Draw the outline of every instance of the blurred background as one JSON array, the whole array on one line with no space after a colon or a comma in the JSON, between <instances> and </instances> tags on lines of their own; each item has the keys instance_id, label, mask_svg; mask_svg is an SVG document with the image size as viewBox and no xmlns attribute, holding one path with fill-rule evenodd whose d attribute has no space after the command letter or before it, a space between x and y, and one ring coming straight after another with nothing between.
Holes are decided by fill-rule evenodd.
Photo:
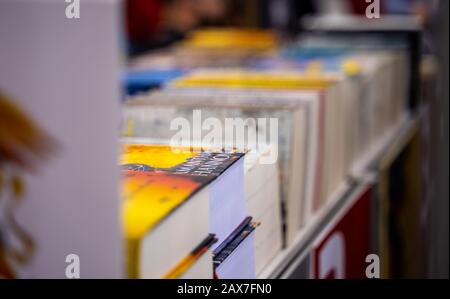
<instances>
[{"instance_id":1,"label":"blurred background","mask_svg":"<svg viewBox=\"0 0 450 299\"><path fill-rule=\"evenodd\" d=\"M415 151L419 151L417 160L405 162L406 165L419 164L415 166L406 166L410 175L418 177L411 179L400 178L405 166L400 166L401 162L394 163L389 175L393 183L390 188L390 200L394 202L389 220L390 238L388 242L392 253L389 277L401 278L410 277L422 277L437 278L448 277L448 126L448 65L448 1L410 0L380 0L381 23L394 32L407 31L412 17L420 24L421 32L413 46L412 62L420 78L416 78L417 89L413 88L411 98L415 98L414 109L425 115L420 134L414 142L421 144L419 150L412 145L405 149L398 160L406 160ZM301 34L311 30L309 19L316 17L323 18L318 23L323 32L332 31L333 22L326 24L328 20L335 20L339 24L346 23L338 16L357 16L364 19L368 5L367 1L357 0L251 0L245 1L223 0L174 0L170 1L144 0L130 0L125 2L126 18L126 51L131 62L138 61L137 65L159 68L180 65L174 62L169 63L164 59L171 49L181 46L186 39L191 39L196 30L210 27L267 29L274 30L283 42L293 41ZM358 24L350 25L345 30L361 31ZM139 58L149 54L156 58L147 60L148 65ZM417 184L414 188L401 186L403 184ZM400 198L405 196L409 198L403 202ZM416 196L419 204L411 199ZM418 230L414 233L412 227Z\"/></svg>"},{"instance_id":2,"label":"blurred background","mask_svg":"<svg viewBox=\"0 0 450 299\"><path fill-rule=\"evenodd\" d=\"M224 0L203 0L195 1L169 0L165 1L149 0L137 0L133 1L126 1L126 30L128 41L128 50L130 55L135 55L141 52L169 46L183 39L191 31L202 27L219 26L224 27L265 28L275 29L285 36L290 36L300 33L304 28L302 21L305 16L318 15L344 15L348 14L365 15L368 4L364 1L354 0L339 0L335 1L319 0L294 1L288 0L254 0L246 1ZM437 19L439 12L439 1L401 0L380 0L380 13L384 15L413 15L419 18L422 24L427 28L431 29L435 23L442 20Z\"/></svg>"}]
</instances>

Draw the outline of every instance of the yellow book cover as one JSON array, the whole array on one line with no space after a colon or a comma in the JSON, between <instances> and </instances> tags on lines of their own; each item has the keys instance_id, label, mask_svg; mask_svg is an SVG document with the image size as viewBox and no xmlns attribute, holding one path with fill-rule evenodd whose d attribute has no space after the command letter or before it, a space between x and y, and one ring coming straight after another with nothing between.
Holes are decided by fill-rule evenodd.
<instances>
[{"instance_id":1,"label":"yellow book cover","mask_svg":"<svg viewBox=\"0 0 450 299\"><path fill-rule=\"evenodd\" d=\"M323 73L293 72L267 72L244 70L242 71L225 71L217 72L201 71L184 76L172 82L172 86L177 87L217 87L240 88L259 88L282 89L295 89L306 88L317 89L326 88L338 80L338 76Z\"/></svg>"},{"instance_id":2,"label":"yellow book cover","mask_svg":"<svg viewBox=\"0 0 450 299\"><path fill-rule=\"evenodd\" d=\"M139 239L166 217L175 209L195 193L215 179L244 154L237 153L209 152L186 148L173 148L169 146L159 145L124 144L121 158L123 203L123 218L126 237L130 239Z\"/></svg>"},{"instance_id":3,"label":"yellow book cover","mask_svg":"<svg viewBox=\"0 0 450 299\"><path fill-rule=\"evenodd\" d=\"M276 34L271 31L256 29L217 28L207 28L194 31L188 35L187 39L182 45L186 47L192 47L214 49L224 48L237 49L235 48L243 49L264 50L273 48L279 43Z\"/></svg>"},{"instance_id":4,"label":"yellow book cover","mask_svg":"<svg viewBox=\"0 0 450 299\"><path fill-rule=\"evenodd\" d=\"M198 191L209 184L218 177L235 162L242 157L243 153L226 153L214 151L203 151L191 148L174 148L164 145L128 144L124 144L120 160L122 175L122 216L127 249L127 269L129 278L138 277L139 257L138 253L141 240L156 226L166 219L170 218L170 214L187 201ZM178 265L168 277L174 278L184 272L190 263L182 262L182 266Z\"/></svg>"}]
</instances>

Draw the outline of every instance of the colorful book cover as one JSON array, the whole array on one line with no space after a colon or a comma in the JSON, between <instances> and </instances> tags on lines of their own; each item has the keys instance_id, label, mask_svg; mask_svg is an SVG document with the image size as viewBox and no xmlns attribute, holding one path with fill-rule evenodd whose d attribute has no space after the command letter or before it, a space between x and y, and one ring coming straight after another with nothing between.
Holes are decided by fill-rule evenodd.
<instances>
[{"instance_id":1,"label":"colorful book cover","mask_svg":"<svg viewBox=\"0 0 450 299\"><path fill-rule=\"evenodd\" d=\"M130 144L123 145L120 164L122 168L122 185L123 201L122 205L123 223L127 249L128 277L138 277L139 268L139 248L141 240L160 223L169 217L169 215L186 202L195 194L213 181L244 155L240 153L230 153L202 151L194 148L174 148L164 145ZM173 277L182 274L194 261L190 258L186 258L166 275Z\"/></svg>"},{"instance_id":2,"label":"colorful book cover","mask_svg":"<svg viewBox=\"0 0 450 299\"><path fill-rule=\"evenodd\" d=\"M121 161L123 180L124 218L125 233L128 239L139 239L198 191L213 181L235 162L244 155L239 153L210 152L187 148L173 148L163 145L125 144L123 148Z\"/></svg>"}]
</instances>

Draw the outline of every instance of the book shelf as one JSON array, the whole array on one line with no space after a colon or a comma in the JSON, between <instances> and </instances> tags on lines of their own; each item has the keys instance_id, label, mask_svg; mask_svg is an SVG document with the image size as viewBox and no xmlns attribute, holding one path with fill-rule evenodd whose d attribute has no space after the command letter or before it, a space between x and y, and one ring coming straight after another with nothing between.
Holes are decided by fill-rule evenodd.
<instances>
[{"instance_id":1,"label":"book shelf","mask_svg":"<svg viewBox=\"0 0 450 299\"><path fill-rule=\"evenodd\" d=\"M297 269L300 263L309 252L316 238L321 234L352 205L357 198L354 194L358 194L364 186L376 180L378 166L394 159L409 142L414 134L417 133L420 116L415 116L405 115L403 119L394 127L381 136L377 142L355 165L352 171L350 180L338 188L327 202L326 206L309 220L307 224L298 234L291 245L281 251L264 270L258 277L262 279L289 278L292 273Z\"/></svg>"}]
</instances>

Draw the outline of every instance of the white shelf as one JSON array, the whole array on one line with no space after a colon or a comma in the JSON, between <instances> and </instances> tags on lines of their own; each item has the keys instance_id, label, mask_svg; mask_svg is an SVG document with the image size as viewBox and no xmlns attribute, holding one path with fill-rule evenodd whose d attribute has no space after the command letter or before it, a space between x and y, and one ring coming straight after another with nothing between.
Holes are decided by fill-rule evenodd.
<instances>
[{"instance_id":1,"label":"white shelf","mask_svg":"<svg viewBox=\"0 0 450 299\"><path fill-rule=\"evenodd\" d=\"M372 168L376 167L380 161L387 153L392 151L391 148L398 148L397 144L400 144L401 148L410 136L412 131L416 127L418 122L417 118L413 118L408 115L404 115L397 125L396 125L379 137L378 141L373 144L371 148L366 151L354 164L350 172L351 177L356 180L363 176Z\"/></svg>"},{"instance_id":2,"label":"white shelf","mask_svg":"<svg viewBox=\"0 0 450 299\"><path fill-rule=\"evenodd\" d=\"M281 275L283 271L295 257L301 253L316 234L318 229L323 223L323 219L333 211L333 207L338 203L341 198L344 198L350 187L348 184L344 184L333 194L328 202L323 209L322 209L315 215L314 215L308 223L298 234L290 246L279 253L274 259L263 271L259 276L259 278L275 278Z\"/></svg>"},{"instance_id":3,"label":"white shelf","mask_svg":"<svg viewBox=\"0 0 450 299\"><path fill-rule=\"evenodd\" d=\"M418 119L406 116L397 125L383 135L379 139L366 154L357 161L351 171L351 178L353 182L344 184L331 196L327 203L307 224L298 234L290 246L282 250L263 271L258 277L264 279L287 277L295 261L301 260L309 250L316 237L326 229L332 219L343 212L357 197L351 195L368 182L373 180L373 172L382 159L387 155L391 157L396 156L407 143L410 138L417 127Z\"/></svg>"},{"instance_id":4,"label":"white shelf","mask_svg":"<svg viewBox=\"0 0 450 299\"><path fill-rule=\"evenodd\" d=\"M388 15L383 15L383 18L379 19L371 19L369 20L365 17L348 14L338 15L334 15L315 16L311 16L304 18L302 24L309 30L332 31L343 31L358 32L367 31L371 32L376 31L384 31L393 32L397 31L416 32L422 29L421 28L420 19L414 16Z\"/></svg>"}]
</instances>

